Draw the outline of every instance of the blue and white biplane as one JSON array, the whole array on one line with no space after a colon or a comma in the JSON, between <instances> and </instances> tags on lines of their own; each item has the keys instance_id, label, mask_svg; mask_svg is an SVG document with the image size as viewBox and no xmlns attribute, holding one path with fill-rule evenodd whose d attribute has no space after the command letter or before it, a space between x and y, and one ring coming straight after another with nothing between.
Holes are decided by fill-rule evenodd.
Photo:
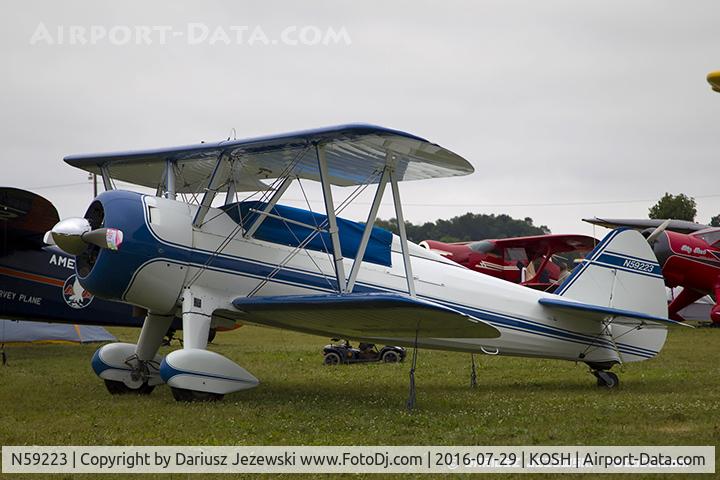
<instances>
[{"instance_id":1,"label":"blue and white biplane","mask_svg":"<svg viewBox=\"0 0 720 480\"><path fill-rule=\"evenodd\" d=\"M434 349L501 355L562 359L587 364L601 386L616 387L619 378L609 370L616 364L645 360L656 356L665 342L668 327L666 296L659 264L643 236L632 230L612 230L552 295L474 272L406 240L399 182L472 174L474 168L459 155L415 135L370 125L347 125L264 137L153 150L67 156L66 163L102 176L106 190L91 203L84 217L61 220L45 238L76 257L76 273L83 287L98 296L125 302L148 310L137 344L114 343L97 350L91 365L112 392L150 392L155 385L169 384L177 401L217 399L229 393L257 386L259 380L233 361L206 348L209 328L248 323L328 336L414 347ZM282 206L279 201L291 184L317 182L325 200L323 213ZM372 184L377 187L365 224L346 220L337 215L360 190ZM399 236L373 225L387 185L392 192ZM163 357L157 354L163 336L175 315L183 319L184 347ZM114 179L157 189L156 196L115 189ZM337 204L330 186L350 187L348 199ZM413 364L409 405L414 404ZM242 192L254 200L237 201ZM195 203L177 198L195 196Z\"/></svg>"}]
</instances>

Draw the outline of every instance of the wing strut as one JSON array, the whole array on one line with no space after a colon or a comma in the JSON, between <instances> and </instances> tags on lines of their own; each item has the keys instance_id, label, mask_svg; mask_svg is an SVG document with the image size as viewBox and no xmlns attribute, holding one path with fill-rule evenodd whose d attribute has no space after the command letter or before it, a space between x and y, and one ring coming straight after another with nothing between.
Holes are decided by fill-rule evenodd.
<instances>
[{"instance_id":1,"label":"wing strut","mask_svg":"<svg viewBox=\"0 0 720 480\"><path fill-rule=\"evenodd\" d=\"M227 155L224 153L219 155L212 173L209 179L208 184L199 207L193 220L193 227L198 228L201 226L208 211L216 195L221 182L222 182L222 176L218 174L224 161L226 160Z\"/></svg>"},{"instance_id":2,"label":"wing strut","mask_svg":"<svg viewBox=\"0 0 720 480\"><path fill-rule=\"evenodd\" d=\"M411 297L416 297L414 278L410 261L409 249L401 203L397 179L394 170L390 170L390 180L393 196L402 252L409 293Z\"/></svg>"},{"instance_id":3,"label":"wing strut","mask_svg":"<svg viewBox=\"0 0 720 480\"><path fill-rule=\"evenodd\" d=\"M283 179L281 184L276 190L261 212L257 212L257 217L244 234L245 238L251 238L268 215L269 213L275 206L284 193L290 185L293 179L292 177L288 175Z\"/></svg>"},{"instance_id":4,"label":"wing strut","mask_svg":"<svg viewBox=\"0 0 720 480\"><path fill-rule=\"evenodd\" d=\"M107 164L102 166L100 166L101 174L105 191L109 191L114 189L114 188Z\"/></svg>"},{"instance_id":5,"label":"wing strut","mask_svg":"<svg viewBox=\"0 0 720 480\"><path fill-rule=\"evenodd\" d=\"M333 202L331 187L328 171L325 148L321 143L315 145L320 174L320 178L325 206L328 223L328 230L331 238L332 246L332 250L338 289L340 293L346 292L345 274L339 236L339 232L337 224Z\"/></svg>"},{"instance_id":6,"label":"wing strut","mask_svg":"<svg viewBox=\"0 0 720 480\"><path fill-rule=\"evenodd\" d=\"M167 199L176 200L175 176L174 168L175 162L170 159L166 160L165 177L165 195Z\"/></svg>"},{"instance_id":7,"label":"wing strut","mask_svg":"<svg viewBox=\"0 0 720 480\"><path fill-rule=\"evenodd\" d=\"M359 270L374 226L378 211L389 176L389 169L385 167L382 174L366 223L354 262L348 279L347 292L352 293Z\"/></svg>"},{"instance_id":8,"label":"wing strut","mask_svg":"<svg viewBox=\"0 0 720 480\"><path fill-rule=\"evenodd\" d=\"M228 185L228 188L226 194L225 205L228 205L235 202L236 200L236 188L235 183L234 181L230 181Z\"/></svg>"}]
</instances>

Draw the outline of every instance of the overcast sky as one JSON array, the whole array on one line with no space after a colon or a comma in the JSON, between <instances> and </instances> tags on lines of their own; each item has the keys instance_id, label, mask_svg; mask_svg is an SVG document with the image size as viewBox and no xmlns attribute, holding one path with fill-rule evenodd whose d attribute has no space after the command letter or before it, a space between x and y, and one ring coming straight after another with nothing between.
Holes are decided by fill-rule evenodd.
<instances>
[{"instance_id":1,"label":"overcast sky","mask_svg":"<svg viewBox=\"0 0 720 480\"><path fill-rule=\"evenodd\" d=\"M4 185L31 189L53 200L62 216L82 215L93 194L85 173L61 162L67 154L166 146L224 139L234 127L238 138L351 122L366 122L415 133L462 155L476 167L476 174L461 178L406 183L400 186L407 219L416 223L470 212L527 216L559 233L593 233L579 218L591 216L646 217L648 208L666 191L696 196L699 222L720 213L720 95L711 91L704 77L720 67L720 3L713 1L370 1L361 1L245 2L235 1L193 2L3 1L0 6L0 148ZM344 31L338 41L312 45L314 32ZM363 218L368 207L361 203L343 213L352 218ZM124 31L136 36L137 28L152 27L151 36L126 41ZM85 33L85 43L69 39L72 25ZM392 203L388 197L379 215L390 218ZM288 198L301 198L296 190Z\"/></svg>"}]
</instances>

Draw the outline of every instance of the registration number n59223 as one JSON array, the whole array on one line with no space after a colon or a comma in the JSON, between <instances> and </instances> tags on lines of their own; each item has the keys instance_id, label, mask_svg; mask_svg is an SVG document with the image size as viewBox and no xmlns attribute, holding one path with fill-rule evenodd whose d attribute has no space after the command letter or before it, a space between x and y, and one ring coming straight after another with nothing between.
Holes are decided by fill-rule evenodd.
<instances>
[{"instance_id":1,"label":"registration number n59223","mask_svg":"<svg viewBox=\"0 0 720 480\"><path fill-rule=\"evenodd\" d=\"M643 272L653 272L653 264L636 260L626 259L623 264L623 267Z\"/></svg>"}]
</instances>

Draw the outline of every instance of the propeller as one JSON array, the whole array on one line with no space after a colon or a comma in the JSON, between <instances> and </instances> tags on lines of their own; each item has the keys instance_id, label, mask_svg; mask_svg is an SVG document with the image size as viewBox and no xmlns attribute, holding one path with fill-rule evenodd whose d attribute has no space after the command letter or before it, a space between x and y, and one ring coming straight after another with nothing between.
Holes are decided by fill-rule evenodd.
<instances>
[{"instance_id":1,"label":"propeller","mask_svg":"<svg viewBox=\"0 0 720 480\"><path fill-rule=\"evenodd\" d=\"M653 244L654 242L660 235L668 226L671 222L672 220L671 219L667 219L648 235L647 239L646 239L648 243Z\"/></svg>"},{"instance_id":2,"label":"propeller","mask_svg":"<svg viewBox=\"0 0 720 480\"><path fill-rule=\"evenodd\" d=\"M86 248L89 243L105 249L118 250L123 240L123 231L113 228L104 228L92 229L90 224L87 219L79 217L72 217L58 222L50 231L46 232L44 239L45 243L51 245L56 245L65 252L72 255L80 255Z\"/></svg>"}]
</instances>

